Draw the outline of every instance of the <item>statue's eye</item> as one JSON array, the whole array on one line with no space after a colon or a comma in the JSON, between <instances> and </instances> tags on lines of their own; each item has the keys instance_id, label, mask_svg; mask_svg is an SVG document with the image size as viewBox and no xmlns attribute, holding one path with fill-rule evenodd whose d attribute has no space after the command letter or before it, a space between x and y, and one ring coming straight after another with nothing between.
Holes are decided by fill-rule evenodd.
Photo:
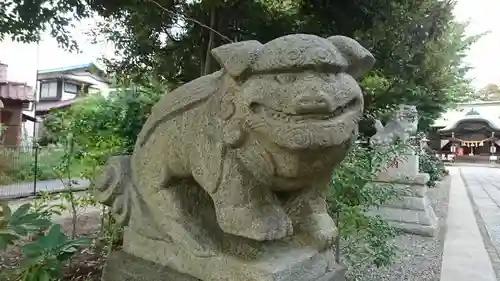
<instances>
[{"instance_id":1,"label":"statue's eye","mask_svg":"<svg viewBox=\"0 0 500 281\"><path fill-rule=\"evenodd\" d=\"M274 78L278 83L283 84L289 84L295 82L297 79L296 75L290 74L278 74L280 75L275 75Z\"/></svg>"}]
</instances>

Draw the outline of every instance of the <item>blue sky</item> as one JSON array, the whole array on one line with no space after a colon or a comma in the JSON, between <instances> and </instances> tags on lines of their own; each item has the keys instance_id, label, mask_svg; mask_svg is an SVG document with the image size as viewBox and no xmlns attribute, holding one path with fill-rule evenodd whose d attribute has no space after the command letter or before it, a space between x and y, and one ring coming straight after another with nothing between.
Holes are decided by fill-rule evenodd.
<instances>
[{"instance_id":1,"label":"blue sky","mask_svg":"<svg viewBox=\"0 0 500 281\"><path fill-rule=\"evenodd\" d=\"M36 69L53 68L86 63L96 61L99 57L112 55L113 51L112 44L101 44L93 45L84 33L94 24L91 19L77 24L72 33L82 47L83 53L77 54L69 53L57 48L56 42L48 34L44 36L38 48L36 44L23 44L6 41L0 43L0 61L9 64L9 80L13 80L33 84L36 79ZM459 0L455 13L458 20L463 21L470 20L470 25L467 31L470 35L481 33L485 31L491 31L488 35L484 37L472 47L468 54L467 61L474 69L469 74L474 80L473 84L477 89L489 83L500 83L500 18L499 14L500 8L500 0Z\"/></svg>"}]
</instances>

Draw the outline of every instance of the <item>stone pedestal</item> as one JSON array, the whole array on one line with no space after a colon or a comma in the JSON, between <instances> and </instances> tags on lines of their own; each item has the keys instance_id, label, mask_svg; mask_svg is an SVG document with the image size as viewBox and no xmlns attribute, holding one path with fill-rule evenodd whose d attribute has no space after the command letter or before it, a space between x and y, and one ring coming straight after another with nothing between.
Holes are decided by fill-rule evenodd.
<instances>
[{"instance_id":1,"label":"stone pedestal","mask_svg":"<svg viewBox=\"0 0 500 281\"><path fill-rule=\"evenodd\" d=\"M169 190L178 192L178 204L193 213L185 215L183 225L177 225L175 221L171 221L168 227L180 237L175 240L168 236L159 238L153 234L156 226L144 215L149 213L147 206L139 202L140 196L134 196L135 203L132 209L132 217L128 226L124 228L123 246L121 251L112 253L103 272L102 281L225 281L345 281L346 268L336 263L334 251L330 249L321 251L312 246L308 246L310 238L298 230L296 234L286 239L262 242L223 233L217 224L213 206L207 194L198 187L192 186L174 186ZM194 236L198 242L202 235L211 241L211 251L196 252L191 247ZM186 232L184 226L192 219L200 220L205 232L200 232L196 225L191 224L190 232Z\"/></svg>"},{"instance_id":2,"label":"stone pedestal","mask_svg":"<svg viewBox=\"0 0 500 281\"><path fill-rule=\"evenodd\" d=\"M278 247L274 254L255 262L248 260L238 260L218 257L209 261L205 260L203 265L198 270L189 266L184 269L183 264L177 263L184 257L172 257L172 253L160 253L155 249L150 249L157 241L144 241L148 243L135 246L144 248L139 251L145 254L143 258L124 252L128 249L111 253L103 272L102 281L109 281L218 281L222 280L257 281L345 281L346 268L333 262L333 252L318 253L312 250L297 250L286 255L280 252ZM180 272L163 264L169 263L181 270L195 272L199 275L200 279ZM170 260L158 260L170 256ZM148 261L155 258L159 263ZM174 250L175 246L170 247ZM172 263L173 259L177 261Z\"/></svg>"},{"instance_id":3,"label":"stone pedestal","mask_svg":"<svg viewBox=\"0 0 500 281\"><path fill-rule=\"evenodd\" d=\"M108 258L106 265L103 271L102 280L109 281L167 281L201 281L188 275L182 274L168 268L140 258L122 251L111 252Z\"/></svg>"},{"instance_id":4,"label":"stone pedestal","mask_svg":"<svg viewBox=\"0 0 500 281\"><path fill-rule=\"evenodd\" d=\"M378 215L394 227L408 233L426 236L435 236L438 229L438 220L431 204L427 196L427 183L430 179L428 174L419 173L418 159L418 155L409 154L411 155L405 155L391 164L389 168L385 171L381 172L375 184L392 184L400 196L377 209L371 210L370 215Z\"/></svg>"},{"instance_id":5,"label":"stone pedestal","mask_svg":"<svg viewBox=\"0 0 500 281\"><path fill-rule=\"evenodd\" d=\"M155 281L159 280L186 281L217 281L224 280L259 281L345 281L346 268L335 263L334 254L332 250L321 252L311 249L290 247L288 243L270 242L258 251L254 257L238 258L228 255L222 255L211 257L197 257L186 253L180 245L159 240L149 239L138 234L127 227L124 234L124 246L121 252L112 253L103 274L103 281Z\"/></svg>"}]
</instances>

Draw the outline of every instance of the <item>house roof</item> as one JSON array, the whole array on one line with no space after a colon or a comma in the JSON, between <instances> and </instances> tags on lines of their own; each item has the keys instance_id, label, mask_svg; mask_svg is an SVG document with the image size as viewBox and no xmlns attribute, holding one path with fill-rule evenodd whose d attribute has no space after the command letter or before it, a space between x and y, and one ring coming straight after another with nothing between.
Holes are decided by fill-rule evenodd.
<instances>
[{"instance_id":1,"label":"house roof","mask_svg":"<svg viewBox=\"0 0 500 281\"><path fill-rule=\"evenodd\" d=\"M99 69L96 65L92 63L87 63L89 64L85 64L70 66L58 68L48 69L39 70L38 73L39 74L43 74L60 72L64 72L73 71L90 69L94 67L98 68Z\"/></svg>"},{"instance_id":2,"label":"house roof","mask_svg":"<svg viewBox=\"0 0 500 281\"><path fill-rule=\"evenodd\" d=\"M88 98L89 97L81 97L83 98L78 98L67 100L60 101L42 102L38 102L36 105L35 111L38 112L46 112L51 110L54 109L62 108L71 106L75 103L82 101Z\"/></svg>"},{"instance_id":3,"label":"house roof","mask_svg":"<svg viewBox=\"0 0 500 281\"><path fill-rule=\"evenodd\" d=\"M110 83L110 79L106 75L104 71L94 63L85 64L49 69L45 69L37 71L37 80L41 81L46 80L51 80L55 78L59 78L64 77L67 79L71 79L82 83L81 78L82 74L78 72L82 72L87 73L82 76L89 76L98 81L105 83Z\"/></svg>"},{"instance_id":4,"label":"house roof","mask_svg":"<svg viewBox=\"0 0 500 281\"><path fill-rule=\"evenodd\" d=\"M9 82L0 83L0 98L5 99L15 100L22 101L35 101L35 97L34 93L33 88L29 86L25 83Z\"/></svg>"}]
</instances>

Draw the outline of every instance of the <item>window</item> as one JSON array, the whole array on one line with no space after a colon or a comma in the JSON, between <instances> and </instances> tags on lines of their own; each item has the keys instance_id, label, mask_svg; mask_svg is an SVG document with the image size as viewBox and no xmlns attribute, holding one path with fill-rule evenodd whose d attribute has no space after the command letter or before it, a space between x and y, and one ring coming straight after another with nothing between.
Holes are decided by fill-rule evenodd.
<instances>
[{"instance_id":1,"label":"window","mask_svg":"<svg viewBox=\"0 0 500 281\"><path fill-rule=\"evenodd\" d=\"M78 90L78 86L77 85L72 83L64 82L64 92L69 93L71 93L76 94Z\"/></svg>"},{"instance_id":2,"label":"window","mask_svg":"<svg viewBox=\"0 0 500 281\"><path fill-rule=\"evenodd\" d=\"M41 99L48 98L56 98L57 96L57 82L49 82L47 83L42 83L40 87L40 97Z\"/></svg>"}]
</instances>

